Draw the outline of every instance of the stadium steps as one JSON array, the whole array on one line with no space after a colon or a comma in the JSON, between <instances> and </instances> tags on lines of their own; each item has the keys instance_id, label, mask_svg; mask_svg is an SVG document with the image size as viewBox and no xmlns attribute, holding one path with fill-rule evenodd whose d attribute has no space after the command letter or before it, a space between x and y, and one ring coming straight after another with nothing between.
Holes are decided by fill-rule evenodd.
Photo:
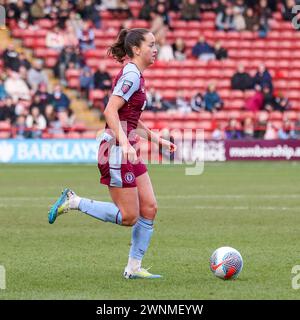
<instances>
[{"instance_id":1,"label":"stadium steps","mask_svg":"<svg viewBox=\"0 0 300 320\"><path fill-rule=\"evenodd\" d=\"M7 29L0 29L0 40L1 38L0 45L0 49L2 50L6 49L9 43L11 43L12 39L10 37L9 33Z\"/></svg>"}]
</instances>

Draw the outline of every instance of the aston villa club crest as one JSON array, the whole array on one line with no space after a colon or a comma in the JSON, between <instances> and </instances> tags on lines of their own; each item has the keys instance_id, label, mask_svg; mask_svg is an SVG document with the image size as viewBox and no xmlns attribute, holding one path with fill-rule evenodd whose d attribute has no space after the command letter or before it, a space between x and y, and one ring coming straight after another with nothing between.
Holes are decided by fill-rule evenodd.
<instances>
[{"instance_id":1,"label":"aston villa club crest","mask_svg":"<svg viewBox=\"0 0 300 320\"><path fill-rule=\"evenodd\" d=\"M135 177L133 173L131 172L127 172L125 175L125 181L128 183L132 183L135 179Z\"/></svg>"},{"instance_id":2,"label":"aston villa club crest","mask_svg":"<svg viewBox=\"0 0 300 320\"><path fill-rule=\"evenodd\" d=\"M125 94L129 91L133 84L134 83L128 80L124 80L124 81L121 88L122 92Z\"/></svg>"}]
</instances>

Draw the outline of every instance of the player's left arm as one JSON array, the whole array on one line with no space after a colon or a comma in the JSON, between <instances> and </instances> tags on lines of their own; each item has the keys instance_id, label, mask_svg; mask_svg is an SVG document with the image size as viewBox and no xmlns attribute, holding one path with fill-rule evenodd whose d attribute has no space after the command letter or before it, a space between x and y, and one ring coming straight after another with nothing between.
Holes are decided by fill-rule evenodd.
<instances>
[{"instance_id":1,"label":"player's left arm","mask_svg":"<svg viewBox=\"0 0 300 320\"><path fill-rule=\"evenodd\" d=\"M171 152L175 152L177 148L177 146L172 142L168 140L162 138L156 133L152 131L140 120L138 122L137 130L136 128L136 133L141 137L147 140L155 143L167 149Z\"/></svg>"}]
</instances>

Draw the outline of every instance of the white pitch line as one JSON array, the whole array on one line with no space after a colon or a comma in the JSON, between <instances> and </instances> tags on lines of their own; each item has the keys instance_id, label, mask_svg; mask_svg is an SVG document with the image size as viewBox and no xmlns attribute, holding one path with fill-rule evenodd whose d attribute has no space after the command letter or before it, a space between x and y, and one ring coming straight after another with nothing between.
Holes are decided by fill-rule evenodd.
<instances>
[{"instance_id":1,"label":"white pitch line","mask_svg":"<svg viewBox=\"0 0 300 320\"><path fill-rule=\"evenodd\" d=\"M216 195L218 194L208 195L201 194L197 195L158 195L156 199L174 199L172 200L180 199L247 199L251 198L262 199L300 199L300 194L272 195L264 195L260 194L256 195L242 195L228 194ZM27 201L56 200L58 197L0 197L0 201ZM94 198L99 199L99 201L103 200L107 200L111 199L107 196L101 196L101 194L96 196L92 196L89 198Z\"/></svg>"},{"instance_id":2,"label":"white pitch line","mask_svg":"<svg viewBox=\"0 0 300 320\"><path fill-rule=\"evenodd\" d=\"M289 210L296 211L300 211L300 207L281 207L261 206L182 206L184 207L176 206L159 206L159 208L164 209L179 209L181 208L186 209L190 209L211 210L227 210L227 209L240 211L245 210L257 210L276 211L284 211Z\"/></svg>"}]
</instances>

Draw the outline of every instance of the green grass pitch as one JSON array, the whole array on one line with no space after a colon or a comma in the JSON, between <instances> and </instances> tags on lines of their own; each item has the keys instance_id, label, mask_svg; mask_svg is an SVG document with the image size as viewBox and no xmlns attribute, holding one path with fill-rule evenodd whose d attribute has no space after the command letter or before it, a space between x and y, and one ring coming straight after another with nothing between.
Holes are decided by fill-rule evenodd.
<instances>
[{"instance_id":1,"label":"green grass pitch","mask_svg":"<svg viewBox=\"0 0 300 320\"><path fill-rule=\"evenodd\" d=\"M300 164L292 162L227 163L206 163L204 173L199 176L185 176L184 166L148 166L159 204L159 211L151 244L144 260L144 267L152 266L151 272L163 274L164 278L160 280L124 280L122 274L128 255L131 229L101 222L76 211L58 218L54 225L48 225L47 210L66 186L74 189L79 195L109 202L108 190L98 183L99 177L97 167L86 165L0 165L0 263L6 270L6 290L0 290L0 299L194 299L300 299L300 290L292 289L292 267L300 264ZM216 248L227 245L241 251L245 267L236 281L224 281L214 277L209 268L209 257Z\"/></svg>"}]
</instances>

